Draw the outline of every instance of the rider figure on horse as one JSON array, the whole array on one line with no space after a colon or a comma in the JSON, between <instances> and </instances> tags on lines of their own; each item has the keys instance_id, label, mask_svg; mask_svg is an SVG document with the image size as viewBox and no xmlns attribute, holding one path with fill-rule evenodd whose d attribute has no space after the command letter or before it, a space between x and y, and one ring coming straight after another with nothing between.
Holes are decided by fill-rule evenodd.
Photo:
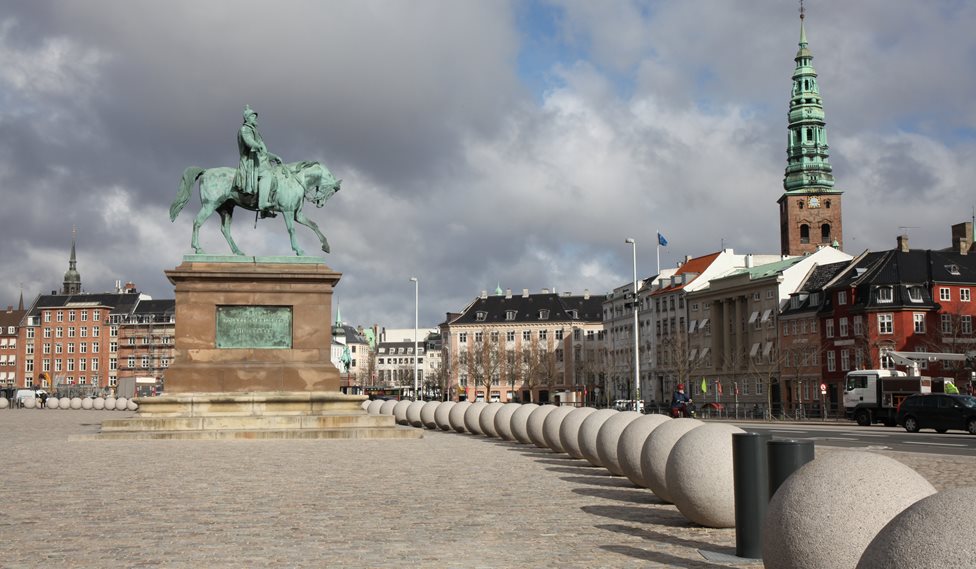
<instances>
[{"instance_id":1,"label":"rider figure on horse","mask_svg":"<svg viewBox=\"0 0 976 569\"><path fill-rule=\"evenodd\" d=\"M258 130L257 119L258 113L246 105L243 115L244 121L238 133L237 138L240 156L239 166L234 179L234 186L241 189L244 194L252 195L257 193L257 207L263 217L274 216L270 196L272 188L273 173L271 169L271 161L281 165L282 161L280 157L268 151Z\"/></svg>"}]
</instances>

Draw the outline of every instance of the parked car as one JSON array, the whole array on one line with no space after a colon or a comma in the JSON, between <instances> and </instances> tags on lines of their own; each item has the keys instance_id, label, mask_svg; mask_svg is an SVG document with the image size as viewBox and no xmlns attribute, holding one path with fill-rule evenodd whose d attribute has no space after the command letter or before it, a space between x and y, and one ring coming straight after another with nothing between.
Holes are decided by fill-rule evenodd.
<instances>
[{"instance_id":1,"label":"parked car","mask_svg":"<svg viewBox=\"0 0 976 569\"><path fill-rule=\"evenodd\" d=\"M931 428L942 434L950 429L967 431L972 434L976 435L976 397L967 395L930 393L911 395L904 400L897 410L896 423L910 432L916 432L924 428Z\"/></svg>"}]
</instances>

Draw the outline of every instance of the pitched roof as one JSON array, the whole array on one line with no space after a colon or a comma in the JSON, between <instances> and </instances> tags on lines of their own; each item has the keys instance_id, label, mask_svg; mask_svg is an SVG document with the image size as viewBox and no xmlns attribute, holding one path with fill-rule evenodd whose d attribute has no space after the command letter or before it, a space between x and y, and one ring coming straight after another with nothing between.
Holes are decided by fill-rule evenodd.
<instances>
[{"instance_id":1,"label":"pitched roof","mask_svg":"<svg viewBox=\"0 0 976 569\"><path fill-rule=\"evenodd\" d=\"M682 282L667 286L651 293L653 295L672 293L682 289L706 270L721 254L721 251L691 259L681 265L673 274L675 277L686 274L693 274L695 276Z\"/></svg>"},{"instance_id":2,"label":"pitched roof","mask_svg":"<svg viewBox=\"0 0 976 569\"><path fill-rule=\"evenodd\" d=\"M140 300L140 294L136 293L81 293L70 295L62 295L58 294L48 295L39 295L28 311L27 316L39 316L42 309L75 307L79 308L90 307L106 307L110 309L110 313L117 314L131 314Z\"/></svg>"},{"instance_id":3,"label":"pitched roof","mask_svg":"<svg viewBox=\"0 0 976 569\"><path fill-rule=\"evenodd\" d=\"M476 298L451 324L485 324L543 322L551 321L560 322L574 321L595 322L602 322L602 297L594 296L563 296L553 293L541 293L524 296L489 296Z\"/></svg>"}]
</instances>

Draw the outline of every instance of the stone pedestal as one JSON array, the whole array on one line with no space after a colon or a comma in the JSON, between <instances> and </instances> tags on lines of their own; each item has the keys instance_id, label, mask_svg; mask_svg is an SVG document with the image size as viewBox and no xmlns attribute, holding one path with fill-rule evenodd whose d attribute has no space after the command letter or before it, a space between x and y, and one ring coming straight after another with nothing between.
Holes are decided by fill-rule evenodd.
<instances>
[{"instance_id":1,"label":"stone pedestal","mask_svg":"<svg viewBox=\"0 0 976 569\"><path fill-rule=\"evenodd\" d=\"M98 438L214 439L227 438L421 438L420 430L397 428L391 416L368 416L361 406L366 396L339 393L340 374L331 361L331 307L333 288L342 276L314 257L237 257L186 255L181 265L165 273L175 287L176 322L174 363L166 370L164 396L138 398L139 414L137 418L105 421Z\"/></svg>"}]
</instances>

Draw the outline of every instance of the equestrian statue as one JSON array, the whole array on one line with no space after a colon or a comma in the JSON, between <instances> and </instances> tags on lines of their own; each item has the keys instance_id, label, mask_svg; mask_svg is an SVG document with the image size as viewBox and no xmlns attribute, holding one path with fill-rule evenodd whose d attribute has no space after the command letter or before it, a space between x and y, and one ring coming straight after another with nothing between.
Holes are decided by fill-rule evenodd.
<instances>
[{"instance_id":1,"label":"equestrian statue","mask_svg":"<svg viewBox=\"0 0 976 569\"><path fill-rule=\"evenodd\" d=\"M199 191L202 205L194 220L191 245L196 253L204 253L199 244L199 228L215 211L220 214L222 232L234 255L244 255L233 240L230 230L235 206L254 211L263 218L282 214L289 234L292 249L298 257L305 254L295 240L294 222L308 226L319 238L323 252L330 253L328 241L314 222L306 217L303 211L304 200L309 201L320 207L340 189L341 180L335 178L325 166L313 161L283 163L280 157L268 151L257 129L257 112L246 106L244 112L244 123L238 133L238 146L240 157L238 168L221 167L205 169L193 166L185 168L177 195L170 207L170 218L174 221L188 201L194 186L199 180Z\"/></svg>"}]
</instances>

